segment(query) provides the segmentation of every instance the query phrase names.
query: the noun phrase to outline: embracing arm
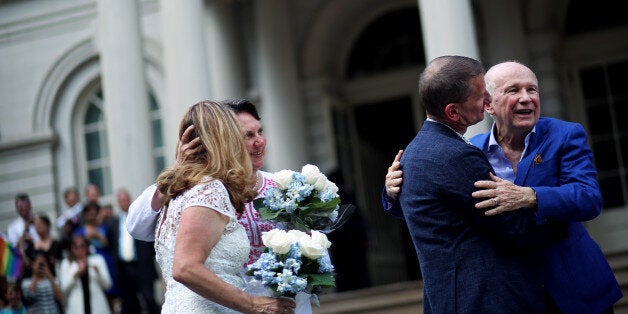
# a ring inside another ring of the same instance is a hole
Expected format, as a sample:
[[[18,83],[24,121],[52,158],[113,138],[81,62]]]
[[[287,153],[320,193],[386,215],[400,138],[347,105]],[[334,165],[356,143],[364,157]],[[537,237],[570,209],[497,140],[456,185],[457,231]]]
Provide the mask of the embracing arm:
[[[528,182],[531,187],[518,186],[508,181],[492,176],[491,180],[477,181],[475,187],[482,189],[473,193],[474,198],[489,198],[479,203],[475,206],[483,210],[498,204],[499,205],[485,212],[489,215],[493,215],[522,208],[533,208],[537,210],[538,223],[543,223],[547,221],[561,222],[570,221],[583,221],[590,220],[599,215],[602,205],[602,199],[597,183],[595,166],[594,168],[592,153],[587,144],[586,134],[580,125],[576,125],[565,137],[561,137],[560,146],[555,154],[559,159],[554,169],[554,165],[538,165],[539,170],[533,168],[530,173]]]
[[[403,172],[400,168],[400,160],[404,150],[399,150],[387,172],[385,179],[385,186],[382,192],[382,205],[385,211],[399,218],[404,219],[402,210],[398,200],[398,195],[401,190],[401,184],[403,180],[402,176]]]
[[[501,179],[490,172],[490,180],[484,180],[476,181],[474,185],[478,190],[472,193],[472,196],[482,200],[475,205],[476,208],[486,210],[485,215],[490,216],[499,214],[503,212],[516,210],[521,208],[536,209],[537,203],[536,191],[532,188],[519,186],[507,180]]]
[[[468,218],[475,228],[485,234],[498,243],[505,245],[524,248],[533,246],[544,240],[546,234],[543,229],[537,226],[533,210],[525,209],[503,213],[503,215],[487,216],[484,209],[477,209],[475,205],[479,200],[472,198],[472,194],[475,190],[474,182],[481,180],[490,180],[490,174],[493,170],[487,159],[481,151],[474,148],[457,158],[458,162],[452,163],[445,170],[445,178],[450,181],[451,190],[447,192],[454,203],[469,204],[464,207]]]
[[[136,239],[151,242],[155,240],[155,229],[160,211],[165,203],[165,197],[157,188],[154,184],[144,190],[144,191],[130,206],[126,222],[127,231]],[[189,138],[194,129],[194,125],[190,125],[184,132],[178,142],[175,161],[175,165],[184,161],[190,156],[198,153],[202,148],[199,136],[191,140]]]
[[[163,202],[162,195],[154,184],[145,189],[145,190],[130,206],[126,221],[126,227],[129,233],[136,239],[146,241],[154,241],[154,234],[157,221]]]
[[[214,302],[243,313],[281,313],[287,308],[291,314],[296,304],[290,300],[265,297],[254,297],[224,281],[204,265],[205,260],[220,238],[229,218],[209,208],[198,206],[186,208],[182,213],[175,245],[174,260],[172,272],[174,279],[196,293]]]

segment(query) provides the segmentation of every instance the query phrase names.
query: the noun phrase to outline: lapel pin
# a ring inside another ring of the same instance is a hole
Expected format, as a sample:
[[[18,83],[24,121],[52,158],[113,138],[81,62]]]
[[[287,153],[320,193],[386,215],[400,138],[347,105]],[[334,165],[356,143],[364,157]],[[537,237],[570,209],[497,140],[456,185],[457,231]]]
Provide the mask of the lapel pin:
[[[540,154],[536,154],[535,158],[534,159],[534,164],[537,165],[542,163],[543,161]]]

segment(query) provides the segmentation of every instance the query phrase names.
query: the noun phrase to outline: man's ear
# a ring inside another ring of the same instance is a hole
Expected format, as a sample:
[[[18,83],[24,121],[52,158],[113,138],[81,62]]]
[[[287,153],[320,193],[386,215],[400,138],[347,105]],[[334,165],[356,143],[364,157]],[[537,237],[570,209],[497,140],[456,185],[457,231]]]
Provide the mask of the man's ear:
[[[484,110],[490,115],[494,115],[495,111],[492,105],[492,102],[491,102],[484,104]]]
[[[455,103],[450,103],[446,105],[445,110],[444,109],[446,119],[454,122],[459,120],[460,116],[458,112],[457,111],[457,107]]]

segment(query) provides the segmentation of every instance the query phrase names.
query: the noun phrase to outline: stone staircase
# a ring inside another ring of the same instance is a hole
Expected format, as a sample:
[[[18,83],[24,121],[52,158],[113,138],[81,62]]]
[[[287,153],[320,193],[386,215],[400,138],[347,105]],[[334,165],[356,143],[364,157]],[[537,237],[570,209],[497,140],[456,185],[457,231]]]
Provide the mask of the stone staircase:
[[[358,290],[336,293],[323,294],[319,296],[320,302],[320,307],[313,306],[313,313],[316,314],[364,313],[369,314],[399,314],[422,313],[422,304],[423,298],[421,281],[410,281]],[[614,311],[615,314],[628,314],[628,251],[624,251],[607,254],[607,258],[623,291],[624,297],[615,304]]]
[[[319,295],[320,307],[313,306],[313,314],[320,314],[359,313],[378,314],[392,313],[399,314],[411,314],[422,313],[422,304],[423,298],[422,285],[422,281],[410,281],[358,290],[336,293]]]
[[[623,251],[621,252],[611,253],[607,254],[607,259],[613,270],[623,292],[624,297],[616,303],[614,307],[614,314],[628,314],[628,251]]]

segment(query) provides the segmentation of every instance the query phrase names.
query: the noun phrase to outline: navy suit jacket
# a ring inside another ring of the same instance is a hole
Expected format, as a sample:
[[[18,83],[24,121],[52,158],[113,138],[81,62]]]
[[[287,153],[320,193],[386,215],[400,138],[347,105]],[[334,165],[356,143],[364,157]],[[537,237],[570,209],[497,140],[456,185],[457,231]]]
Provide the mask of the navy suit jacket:
[[[418,134],[406,148],[401,161],[404,177],[403,187],[399,197],[400,204],[417,252],[424,281],[424,313],[542,313],[546,311],[543,283],[542,252],[537,245],[540,232],[533,211],[521,210],[488,217],[474,207],[476,201],[471,196],[475,181],[489,178],[492,168],[482,151],[467,143],[450,128],[440,123],[426,121]]]
[[[133,241],[134,245],[137,265],[140,265],[135,278],[123,278],[118,271],[118,266],[121,261],[118,253],[119,251],[120,222],[121,216],[117,216],[106,221],[106,225],[111,232],[108,233],[108,240],[110,244],[110,249],[113,260],[116,266],[115,273],[111,275],[116,279],[116,285],[122,285],[129,281],[135,281],[140,280],[145,283],[153,281],[159,277],[155,266],[155,255],[154,242],[148,242],[135,239]]]
[[[559,241],[549,242],[545,245],[545,278],[548,291],[563,313],[599,313],[611,306],[622,297],[621,290],[600,248],[587,232],[581,222],[593,219],[599,214],[602,206],[602,198],[597,184],[592,152],[588,146],[586,133],[580,124],[549,118],[540,118],[530,139],[527,150],[518,165],[514,184],[531,187],[536,191],[538,206],[537,215],[539,224],[545,224],[558,222],[567,226],[567,237]],[[490,132],[472,137],[471,142],[487,153]]]

